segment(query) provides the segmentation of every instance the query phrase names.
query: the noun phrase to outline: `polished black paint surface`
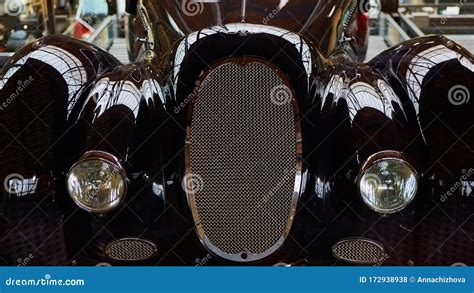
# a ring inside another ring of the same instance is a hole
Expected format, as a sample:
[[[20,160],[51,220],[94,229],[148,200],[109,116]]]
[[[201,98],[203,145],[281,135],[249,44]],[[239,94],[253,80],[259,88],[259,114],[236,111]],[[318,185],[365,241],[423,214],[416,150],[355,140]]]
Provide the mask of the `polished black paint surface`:
[[[20,196],[2,191],[0,203],[0,260],[11,266],[32,254],[30,265],[93,265],[103,262],[121,265],[108,259],[103,252],[104,247],[115,239],[126,237],[142,237],[157,243],[158,253],[155,258],[139,265],[203,265],[234,265],[206,252],[197,238],[182,183],[184,172],[184,148],[188,98],[201,74],[210,64],[232,57],[252,56],[268,60],[285,72],[295,90],[300,111],[303,137],[304,185],[290,237],[281,250],[255,265],[270,265],[281,262],[315,265],[341,264],[331,256],[331,246],[343,237],[361,236],[381,241],[388,255],[380,265],[448,265],[459,262],[474,266],[474,254],[471,243],[474,238],[473,201],[471,196],[462,196],[460,187],[448,197],[447,192],[461,180],[474,181],[473,100],[457,106],[450,103],[449,92],[452,87],[462,85],[474,94],[473,55],[452,41],[440,36],[428,36],[403,43],[382,53],[366,64],[360,64],[366,43],[363,14],[352,11],[353,0],[317,4],[318,14],[307,14],[303,8],[312,6],[313,1],[291,1],[282,14],[267,24],[290,30],[301,37],[299,45],[307,44],[312,63],[308,70],[302,52],[281,34],[221,31],[211,34],[205,31],[182,53],[180,43],[185,39],[176,28],[187,35],[221,22],[241,22],[237,1],[229,1],[219,9],[228,17],[216,18],[215,10],[206,7],[202,16],[195,18],[184,16],[174,1],[140,1],[138,9],[146,21],[132,21],[136,26],[133,33],[154,43],[150,48],[148,43],[135,42],[130,54],[140,61],[129,65],[122,65],[106,52],[85,43],[64,37],[49,37],[38,40],[19,51],[3,68],[5,83],[0,91],[1,179],[13,174],[39,178],[36,193]],[[356,190],[355,179],[360,167],[369,156],[383,150],[402,151],[421,176],[420,189],[414,202],[401,212],[388,216],[378,215],[363,204]],[[126,202],[111,213],[96,215],[80,210],[67,195],[65,177],[68,169],[88,150],[107,151],[121,160],[130,180]],[[266,3],[251,6],[246,21],[258,25],[278,1],[262,1]],[[427,68],[416,92],[413,81],[422,68]],[[288,22],[289,14],[302,15],[300,25]],[[341,42],[339,37],[344,30],[356,38]],[[175,27],[163,20],[166,13],[175,17]],[[13,68],[19,68],[6,81],[5,76]],[[430,52],[433,47],[440,51],[433,57]],[[333,18],[326,18],[334,4]],[[11,98],[26,81],[27,86]],[[45,54],[43,50],[54,50],[52,55]],[[347,19],[351,12],[359,15]],[[439,63],[433,59],[445,56]],[[66,79],[72,71],[74,79]]]

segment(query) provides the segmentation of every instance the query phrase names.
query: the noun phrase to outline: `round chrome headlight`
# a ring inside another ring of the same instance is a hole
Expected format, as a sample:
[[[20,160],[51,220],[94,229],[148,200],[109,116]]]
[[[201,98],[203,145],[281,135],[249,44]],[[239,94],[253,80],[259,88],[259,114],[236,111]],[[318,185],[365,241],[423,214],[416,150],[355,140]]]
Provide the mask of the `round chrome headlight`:
[[[367,205],[376,212],[387,214],[394,213],[403,209],[413,200],[417,192],[418,186],[418,176],[416,170],[407,161],[401,153],[392,151],[384,151],[371,156],[362,167],[358,177],[358,188],[363,201]]]
[[[100,213],[109,211],[117,207],[125,196],[127,185],[127,178],[125,172],[117,158],[108,153],[99,151],[90,151],[85,154],[70,170],[67,177],[67,186],[69,194],[76,204],[81,208],[90,212]]]

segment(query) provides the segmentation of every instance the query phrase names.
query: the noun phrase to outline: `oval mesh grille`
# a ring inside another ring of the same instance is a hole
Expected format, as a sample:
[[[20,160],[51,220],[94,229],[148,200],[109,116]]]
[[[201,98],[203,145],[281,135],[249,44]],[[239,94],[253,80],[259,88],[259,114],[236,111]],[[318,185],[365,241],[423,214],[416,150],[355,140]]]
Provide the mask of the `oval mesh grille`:
[[[192,176],[192,184],[187,190],[199,235],[207,248],[224,258],[236,261],[251,261],[265,257],[280,246],[286,236],[293,217],[296,202],[295,181],[298,177],[298,136],[297,112],[292,92],[285,81],[272,66],[258,62],[251,62],[244,64],[230,62],[217,66],[209,72],[195,91],[196,97],[193,104],[190,127],[188,129],[187,176]]]
[[[153,243],[146,240],[135,238],[127,238],[118,240],[111,243],[106,247],[105,252],[106,256],[111,259],[121,261],[141,261],[146,260],[152,258],[156,254],[157,250],[156,246]]]
[[[334,245],[332,250],[335,257],[340,260],[352,263],[365,264],[374,264],[384,259],[385,258],[385,254],[383,246],[371,240],[362,238],[353,238],[349,239],[344,239],[338,242]]]

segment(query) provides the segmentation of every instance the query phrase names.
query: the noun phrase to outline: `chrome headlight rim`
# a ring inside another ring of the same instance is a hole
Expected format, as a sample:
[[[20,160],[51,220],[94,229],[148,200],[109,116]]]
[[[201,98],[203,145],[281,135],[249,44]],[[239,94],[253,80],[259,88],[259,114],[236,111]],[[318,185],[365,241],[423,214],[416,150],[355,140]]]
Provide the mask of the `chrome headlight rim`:
[[[418,192],[420,178],[417,170],[403,152],[392,150],[386,150],[375,153],[369,157],[360,168],[359,172],[356,178],[357,186],[357,191],[363,203],[370,209],[378,213],[383,214],[393,214],[401,211],[405,209],[409,204],[413,202]],[[361,192],[361,184],[362,178],[367,170],[371,167],[383,161],[396,161],[401,163],[408,167],[411,171],[416,180],[416,184],[413,191],[413,195],[410,199],[406,201],[401,205],[395,208],[389,209],[382,209],[372,205],[369,203]]]
[[[84,153],[82,157],[75,163],[72,166],[69,170],[66,176],[67,190],[70,197],[77,206],[82,209],[90,213],[100,214],[109,212],[115,209],[121,205],[126,194],[127,194],[128,182],[128,177],[125,170],[117,157],[107,152],[103,151],[96,150],[92,150]],[[69,189],[69,183],[68,185],[69,178],[75,167],[87,161],[98,161],[102,162],[111,166],[121,175],[124,185],[123,194],[118,202],[107,207],[103,208],[92,208],[84,204],[78,200],[72,194]]]

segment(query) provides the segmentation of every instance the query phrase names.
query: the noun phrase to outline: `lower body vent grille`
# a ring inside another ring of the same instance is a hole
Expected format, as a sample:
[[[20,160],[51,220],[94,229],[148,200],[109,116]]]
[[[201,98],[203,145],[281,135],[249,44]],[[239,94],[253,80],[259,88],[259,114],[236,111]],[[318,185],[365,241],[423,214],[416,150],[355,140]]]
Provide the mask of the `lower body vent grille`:
[[[340,260],[351,263],[360,264],[376,264],[382,261],[386,257],[384,249],[382,245],[374,241],[368,239],[362,238],[347,238],[338,242],[333,246],[332,250],[334,257]]]
[[[105,253],[107,257],[113,260],[118,261],[144,261],[154,257],[157,252],[157,248],[155,244],[147,240],[136,238],[123,238],[115,241],[109,244],[105,249]]]

